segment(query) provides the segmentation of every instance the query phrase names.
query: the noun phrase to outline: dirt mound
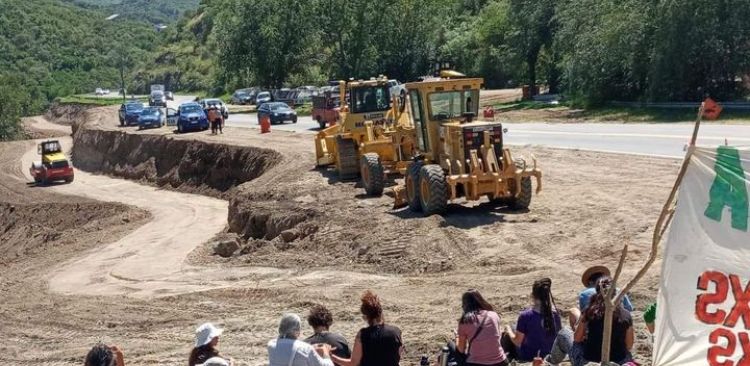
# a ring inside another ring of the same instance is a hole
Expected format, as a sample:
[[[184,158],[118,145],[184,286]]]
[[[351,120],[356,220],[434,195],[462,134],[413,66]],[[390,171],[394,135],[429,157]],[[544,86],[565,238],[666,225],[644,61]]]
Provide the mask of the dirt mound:
[[[95,105],[81,104],[52,104],[46,112],[44,116],[46,119],[54,123],[65,125],[72,125],[76,122],[84,119],[86,111],[96,107]]]
[[[212,195],[219,195],[240,184],[253,180],[278,162],[280,158],[278,153],[267,149],[213,144],[192,140],[180,140],[158,135],[129,134],[124,132],[84,128],[77,130],[74,136],[73,161],[76,167],[85,171],[102,173],[133,180],[138,180],[191,192],[200,192]]]
[[[140,221],[149,217],[148,213],[124,205],[109,203],[61,203],[27,204],[19,205],[0,202],[0,263],[8,263],[28,256],[35,253],[52,249],[57,250],[62,246],[76,242],[78,236],[83,234],[101,232],[104,227]]]

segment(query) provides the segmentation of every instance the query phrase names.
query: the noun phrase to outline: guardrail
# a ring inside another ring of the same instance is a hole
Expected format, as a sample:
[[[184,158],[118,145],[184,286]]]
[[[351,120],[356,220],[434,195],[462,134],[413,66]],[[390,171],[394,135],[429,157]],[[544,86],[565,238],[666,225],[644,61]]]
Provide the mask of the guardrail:
[[[700,102],[622,102],[614,101],[607,103],[611,106],[618,107],[651,108],[678,109],[698,109],[700,106]],[[750,110],[750,102],[718,102],[718,104],[722,106],[724,110]]]

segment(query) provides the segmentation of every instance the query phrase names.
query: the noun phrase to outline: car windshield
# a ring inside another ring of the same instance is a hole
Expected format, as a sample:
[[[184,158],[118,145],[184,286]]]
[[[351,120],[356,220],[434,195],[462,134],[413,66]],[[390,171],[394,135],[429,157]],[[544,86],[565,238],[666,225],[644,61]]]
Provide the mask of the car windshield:
[[[202,111],[201,107],[197,105],[187,105],[189,106],[184,106],[180,107],[180,113],[193,113]]]
[[[220,106],[223,104],[221,100],[217,99],[207,99],[206,101],[205,99],[205,104],[208,105],[215,105]]]
[[[351,103],[353,113],[365,113],[388,110],[390,107],[390,94],[388,86],[382,85],[378,86],[361,87],[352,89],[350,93]]]
[[[270,110],[275,112],[284,111],[289,109],[289,106],[283,103],[274,103],[270,105],[269,106]]]
[[[154,116],[158,115],[160,111],[156,108],[145,108],[141,113],[142,116]]]
[[[441,120],[459,117],[465,112],[478,113],[478,105],[476,102],[478,99],[478,90],[463,90],[461,91],[437,92],[428,95],[429,106],[432,119]]]
[[[50,164],[52,168],[67,168],[69,165],[67,160],[57,160],[59,161],[55,161]]]
[[[137,103],[136,103],[125,104],[127,105],[125,107],[127,111],[139,111],[143,109],[143,104]]]
[[[270,95],[270,93],[266,92],[262,92],[258,94],[258,98],[262,98],[269,97]]]

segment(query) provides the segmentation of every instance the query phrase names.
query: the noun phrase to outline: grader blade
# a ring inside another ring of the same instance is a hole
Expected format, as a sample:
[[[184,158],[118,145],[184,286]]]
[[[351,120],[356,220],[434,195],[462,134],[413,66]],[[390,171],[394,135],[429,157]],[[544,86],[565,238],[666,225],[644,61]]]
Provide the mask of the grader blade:
[[[400,185],[393,187],[394,198],[394,202],[393,209],[396,209],[404,207],[408,204],[406,197],[406,187],[401,185]]]

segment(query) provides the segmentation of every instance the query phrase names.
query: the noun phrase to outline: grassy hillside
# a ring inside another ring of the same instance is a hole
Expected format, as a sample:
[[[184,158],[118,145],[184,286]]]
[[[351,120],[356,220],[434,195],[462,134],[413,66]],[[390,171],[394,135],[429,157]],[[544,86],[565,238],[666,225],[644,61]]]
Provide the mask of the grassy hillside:
[[[89,10],[57,0],[36,0],[32,1],[0,0],[0,64],[0,78],[5,86],[0,94],[4,96],[0,101],[0,111],[14,111],[0,120],[0,139],[13,135],[13,114],[27,115],[40,112],[48,103],[57,97],[93,91],[97,86],[117,90],[120,84],[119,63],[128,67],[128,76],[157,46],[161,37],[149,23],[119,19],[112,21],[105,20],[107,14],[99,11]]]
[[[170,26],[165,33],[165,37],[161,45],[137,71],[134,80],[139,86],[143,87],[150,82],[157,81],[165,85],[170,90],[209,92],[211,94],[221,94],[222,77],[216,67],[216,52],[214,26],[214,20],[216,13],[222,6],[221,0],[203,0],[196,10]]]
[[[183,14],[187,11],[193,10],[197,8],[199,0],[65,0],[74,3],[78,5],[112,14],[119,14],[123,17],[134,20],[145,21],[153,23],[169,23],[177,20]]]

